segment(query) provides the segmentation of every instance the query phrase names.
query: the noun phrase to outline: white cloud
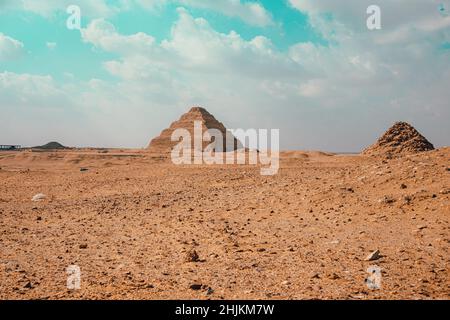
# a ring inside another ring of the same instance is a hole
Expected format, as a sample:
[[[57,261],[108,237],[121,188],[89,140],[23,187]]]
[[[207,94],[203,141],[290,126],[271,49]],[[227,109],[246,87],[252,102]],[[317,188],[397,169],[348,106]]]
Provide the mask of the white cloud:
[[[123,58],[119,61],[111,61],[106,63],[107,69],[114,74],[129,79],[134,76],[141,79],[147,69],[159,69],[169,73],[185,71],[201,74],[209,74],[217,72],[235,75],[237,71],[244,77],[271,77],[275,75],[286,77],[297,77],[302,70],[293,60],[277,51],[268,38],[258,36],[249,41],[244,40],[240,35],[233,31],[228,34],[223,34],[214,30],[205,19],[191,17],[186,10],[179,8],[179,19],[172,28],[171,37],[157,44],[151,36],[141,33],[126,36],[118,34],[113,25],[103,20],[95,20],[87,28],[82,30],[83,40],[107,51],[121,54]]]
[[[0,11],[10,9],[16,9],[30,11],[43,16],[49,16],[58,11],[65,11],[69,5],[76,4],[81,8],[82,15],[91,18],[107,18],[122,11],[138,8],[143,8],[147,10],[154,11],[162,8],[170,3],[196,8],[200,8],[215,11],[230,17],[236,17],[251,25],[262,27],[269,26],[274,24],[271,14],[259,3],[254,1],[228,0],[128,0],[119,0],[116,5],[112,5],[106,0],[98,0],[94,1],[88,0],[79,0],[75,2],[71,0],[48,0],[44,1],[28,0],[4,0],[0,4]]]
[[[64,95],[63,91],[57,88],[56,84],[51,76],[43,76],[28,74],[18,74],[10,72],[2,72],[0,75],[0,104],[3,107],[17,107],[22,105],[27,106],[32,105],[39,107],[50,106],[51,99],[56,102],[60,97]]]
[[[102,19],[96,19],[89,24],[87,28],[81,30],[83,41],[92,43],[103,50],[123,54],[138,52],[138,53],[152,48],[154,42],[154,38],[142,32],[129,36],[123,36],[117,33],[114,26],[110,23]]]
[[[159,9],[170,3],[183,6],[211,10],[220,13],[229,17],[235,17],[240,19],[248,24],[263,27],[273,25],[274,23],[271,13],[267,10],[259,3],[255,1],[227,0],[121,0],[121,9],[130,9],[134,7],[139,6],[152,11]]]
[[[369,31],[366,27],[366,8],[374,2],[365,0],[351,0],[344,3],[330,0],[289,0],[292,6],[308,15],[311,25],[330,42],[327,46],[309,43],[297,44],[290,49],[290,56],[312,74],[324,89],[313,103],[318,106],[345,109],[351,108],[355,114],[371,114],[373,119],[371,124],[368,118],[366,130],[375,124],[380,132],[393,121],[405,119],[425,128],[437,144],[443,144],[450,132],[445,127],[450,115],[447,105],[450,98],[449,92],[443,87],[450,82],[449,52],[440,49],[442,44],[450,41],[450,17],[442,17],[438,11],[438,4],[443,1],[403,0],[394,1],[386,0],[377,1],[382,13],[382,31]]]
[[[164,6],[170,2],[170,0],[121,0],[120,7],[124,10],[129,10],[136,6],[139,6],[145,9],[150,10],[155,10],[160,9]]]
[[[9,60],[16,59],[21,56],[24,52],[24,45],[23,43],[4,34],[0,32],[0,61],[5,61]]]
[[[418,13],[407,6],[406,11],[412,15],[390,22],[390,12],[383,13],[385,23],[381,31],[369,32],[366,27],[364,6],[355,1],[356,8],[322,0],[291,0],[292,4],[307,14],[315,29],[323,34],[329,42],[326,46],[315,43],[297,43],[285,52],[278,50],[268,38],[261,36],[245,39],[235,32],[219,33],[205,19],[192,17],[185,9],[178,9],[179,17],[166,40],[158,42],[149,34],[139,33],[130,35],[120,34],[112,24],[102,19],[93,21],[81,32],[83,40],[97,48],[118,55],[115,59],[104,63],[105,69],[117,78],[117,83],[93,79],[87,83],[75,84],[75,89],[63,87],[47,77],[33,79],[29,76],[22,87],[17,80],[23,75],[10,75],[0,81],[0,98],[9,105],[42,104],[48,100],[51,105],[71,105],[83,115],[77,124],[90,134],[70,126],[78,135],[75,140],[84,145],[95,135],[96,145],[115,146],[145,146],[150,139],[193,104],[204,105],[230,128],[281,128],[282,148],[313,148],[335,151],[354,151],[368,145],[395,120],[412,121],[434,144],[448,144],[450,111],[448,107],[450,75],[449,52],[438,49],[441,43],[448,40],[447,19],[438,15],[437,22],[429,19],[433,14],[420,5]],[[331,9],[335,10],[332,20],[324,14]],[[46,92],[50,100],[40,94]],[[22,96],[27,102],[16,100]],[[118,134],[116,127],[124,128]]]
[[[207,0],[181,0],[180,2],[184,5],[200,8],[208,9],[216,11],[231,17],[237,17],[249,24],[263,27],[274,24],[271,14],[259,3],[255,2],[243,2],[239,0],[217,0],[213,1]]]
[[[319,10],[312,6],[316,2],[306,2],[309,6],[309,15],[317,21],[316,29],[328,23],[328,28],[338,26],[329,36],[330,44],[300,43],[292,46],[287,53],[279,52],[268,38],[260,36],[247,41],[234,31],[225,34],[215,31],[205,19],[192,17],[185,9],[179,9],[179,18],[172,28],[170,38],[156,44],[149,35],[119,35],[112,25],[104,26],[96,21],[83,32],[84,40],[108,51],[120,54],[122,58],[105,63],[105,69],[121,79],[120,89],[123,94],[133,95],[133,99],[140,95],[158,97],[159,104],[170,103],[180,107],[195,103],[224,108],[222,116],[239,113],[246,121],[230,118],[231,124],[239,127],[252,126],[283,127],[285,132],[283,144],[287,146],[302,145],[331,150],[356,150],[366,145],[389,124],[397,120],[408,120],[419,126],[428,126],[432,122],[440,123],[450,113],[446,105],[449,95],[443,84],[450,81],[450,67],[448,63],[448,53],[440,52],[437,45],[446,38],[442,29],[426,28],[414,35],[409,28],[410,22],[399,23],[396,27],[385,32],[370,34],[365,25],[365,10],[361,11],[363,26],[360,30],[353,27],[357,24],[346,24],[346,20],[335,20],[329,23]],[[397,35],[403,41],[382,45],[388,36],[404,28],[407,35]],[[300,129],[292,122],[296,115],[305,117],[304,111],[308,109],[307,118]],[[348,126],[361,133],[357,138],[349,139],[348,134],[340,125]],[[444,126],[430,127],[430,132],[439,138]],[[327,124],[322,128],[314,128],[312,123]],[[327,132],[317,135],[311,135],[316,130]],[[343,11],[341,15],[350,18],[351,14]],[[319,29],[326,35],[330,29]],[[120,47],[119,43],[130,43]],[[305,137],[297,141],[296,136]],[[339,133],[330,134],[334,130]]]
[[[369,0],[349,0],[344,3],[332,0],[289,0],[290,5],[294,8],[308,15],[310,20],[310,23],[326,37],[331,39],[335,36],[342,38],[363,34],[368,37],[383,36],[392,32],[396,32],[403,29],[416,29],[420,31],[427,31],[448,29],[450,17],[444,18],[441,16],[438,10],[440,3],[447,2],[447,8],[450,4],[450,0],[398,0],[394,1],[388,0],[379,0],[375,3],[381,8],[382,27],[382,31],[378,32],[369,31],[366,27],[366,20],[367,18],[366,9],[375,2]],[[331,14],[332,19],[328,18]]]

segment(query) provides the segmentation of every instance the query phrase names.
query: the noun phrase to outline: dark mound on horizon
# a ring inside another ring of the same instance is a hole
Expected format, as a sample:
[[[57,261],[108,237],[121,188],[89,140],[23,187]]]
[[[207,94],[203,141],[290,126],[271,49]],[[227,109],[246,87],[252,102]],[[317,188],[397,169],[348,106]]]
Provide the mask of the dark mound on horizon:
[[[64,146],[58,142],[50,142],[46,144],[45,145],[33,147],[33,149],[50,150],[61,150],[68,149],[68,147]]]
[[[384,134],[376,143],[363,151],[363,155],[376,155],[397,156],[407,154],[411,154],[434,150],[434,146],[412,126],[405,122],[397,122],[387,131]]]

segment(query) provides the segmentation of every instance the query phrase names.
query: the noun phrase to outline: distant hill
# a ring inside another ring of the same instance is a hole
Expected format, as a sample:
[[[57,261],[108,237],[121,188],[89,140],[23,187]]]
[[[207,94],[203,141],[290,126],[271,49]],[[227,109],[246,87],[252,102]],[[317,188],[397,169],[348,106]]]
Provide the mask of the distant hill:
[[[68,149],[68,147],[66,147],[61,144],[57,142],[50,142],[46,144],[45,145],[33,147],[33,149],[42,149],[49,150],[64,149]]]

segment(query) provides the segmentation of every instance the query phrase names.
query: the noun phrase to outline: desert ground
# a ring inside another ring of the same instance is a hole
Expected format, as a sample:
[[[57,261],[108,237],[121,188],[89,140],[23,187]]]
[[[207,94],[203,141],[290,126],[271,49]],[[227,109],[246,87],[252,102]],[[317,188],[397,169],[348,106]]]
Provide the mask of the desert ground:
[[[177,166],[145,150],[83,150],[0,152],[0,299],[450,299],[449,254],[450,232],[450,147],[436,150],[397,157],[334,154],[294,151],[281,153],[281,168],[276,176],[260,176],[260,166],[244,165],[209,166],[205,165]],[[81,288],[77,290],[66,289],[68,265],[78,265],[81,270]],[[365,283],[370,265],[382,269],[382,287],[377,290],[369,289]],[[381,255],[372,261],[366,261],[367,255],[378,249]],[[39,192],[47,196],[39,201],[30,201]]]

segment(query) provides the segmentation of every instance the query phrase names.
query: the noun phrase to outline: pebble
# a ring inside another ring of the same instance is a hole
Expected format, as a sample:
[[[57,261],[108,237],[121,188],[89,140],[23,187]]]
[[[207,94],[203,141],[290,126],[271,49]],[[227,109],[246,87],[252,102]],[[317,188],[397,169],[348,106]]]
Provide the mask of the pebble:
[[[33,287],[31,283],[32,282],[27,282],[24,286],[25,289],[32,289]]]
[[[46,195],[41,193],[37,193],[39,194],[34,195],[31,200],[35,202],[40,201],[46,199]]]
[[[335,280],[340,279],[340,276],[335,273],[333,273],[329,275],[328,278],[332,280]]]
[[[395,202],[395,199],[389,196],[385,196],[377,201],[380,203],[389,204],[391,204]]]
[[[190,287],[190,289],[196,291],[201,290],[202,286],[202,284],[194,283],[196,284],[191,284]]]
[[[377,260],[381,258],[380,252],[379,250],[375,250],[366,257],[365,261],[373,261]]]
[[[193,249],[187,252],[185,260],[187,262],[199,262],[200,260],[198,253]]]

